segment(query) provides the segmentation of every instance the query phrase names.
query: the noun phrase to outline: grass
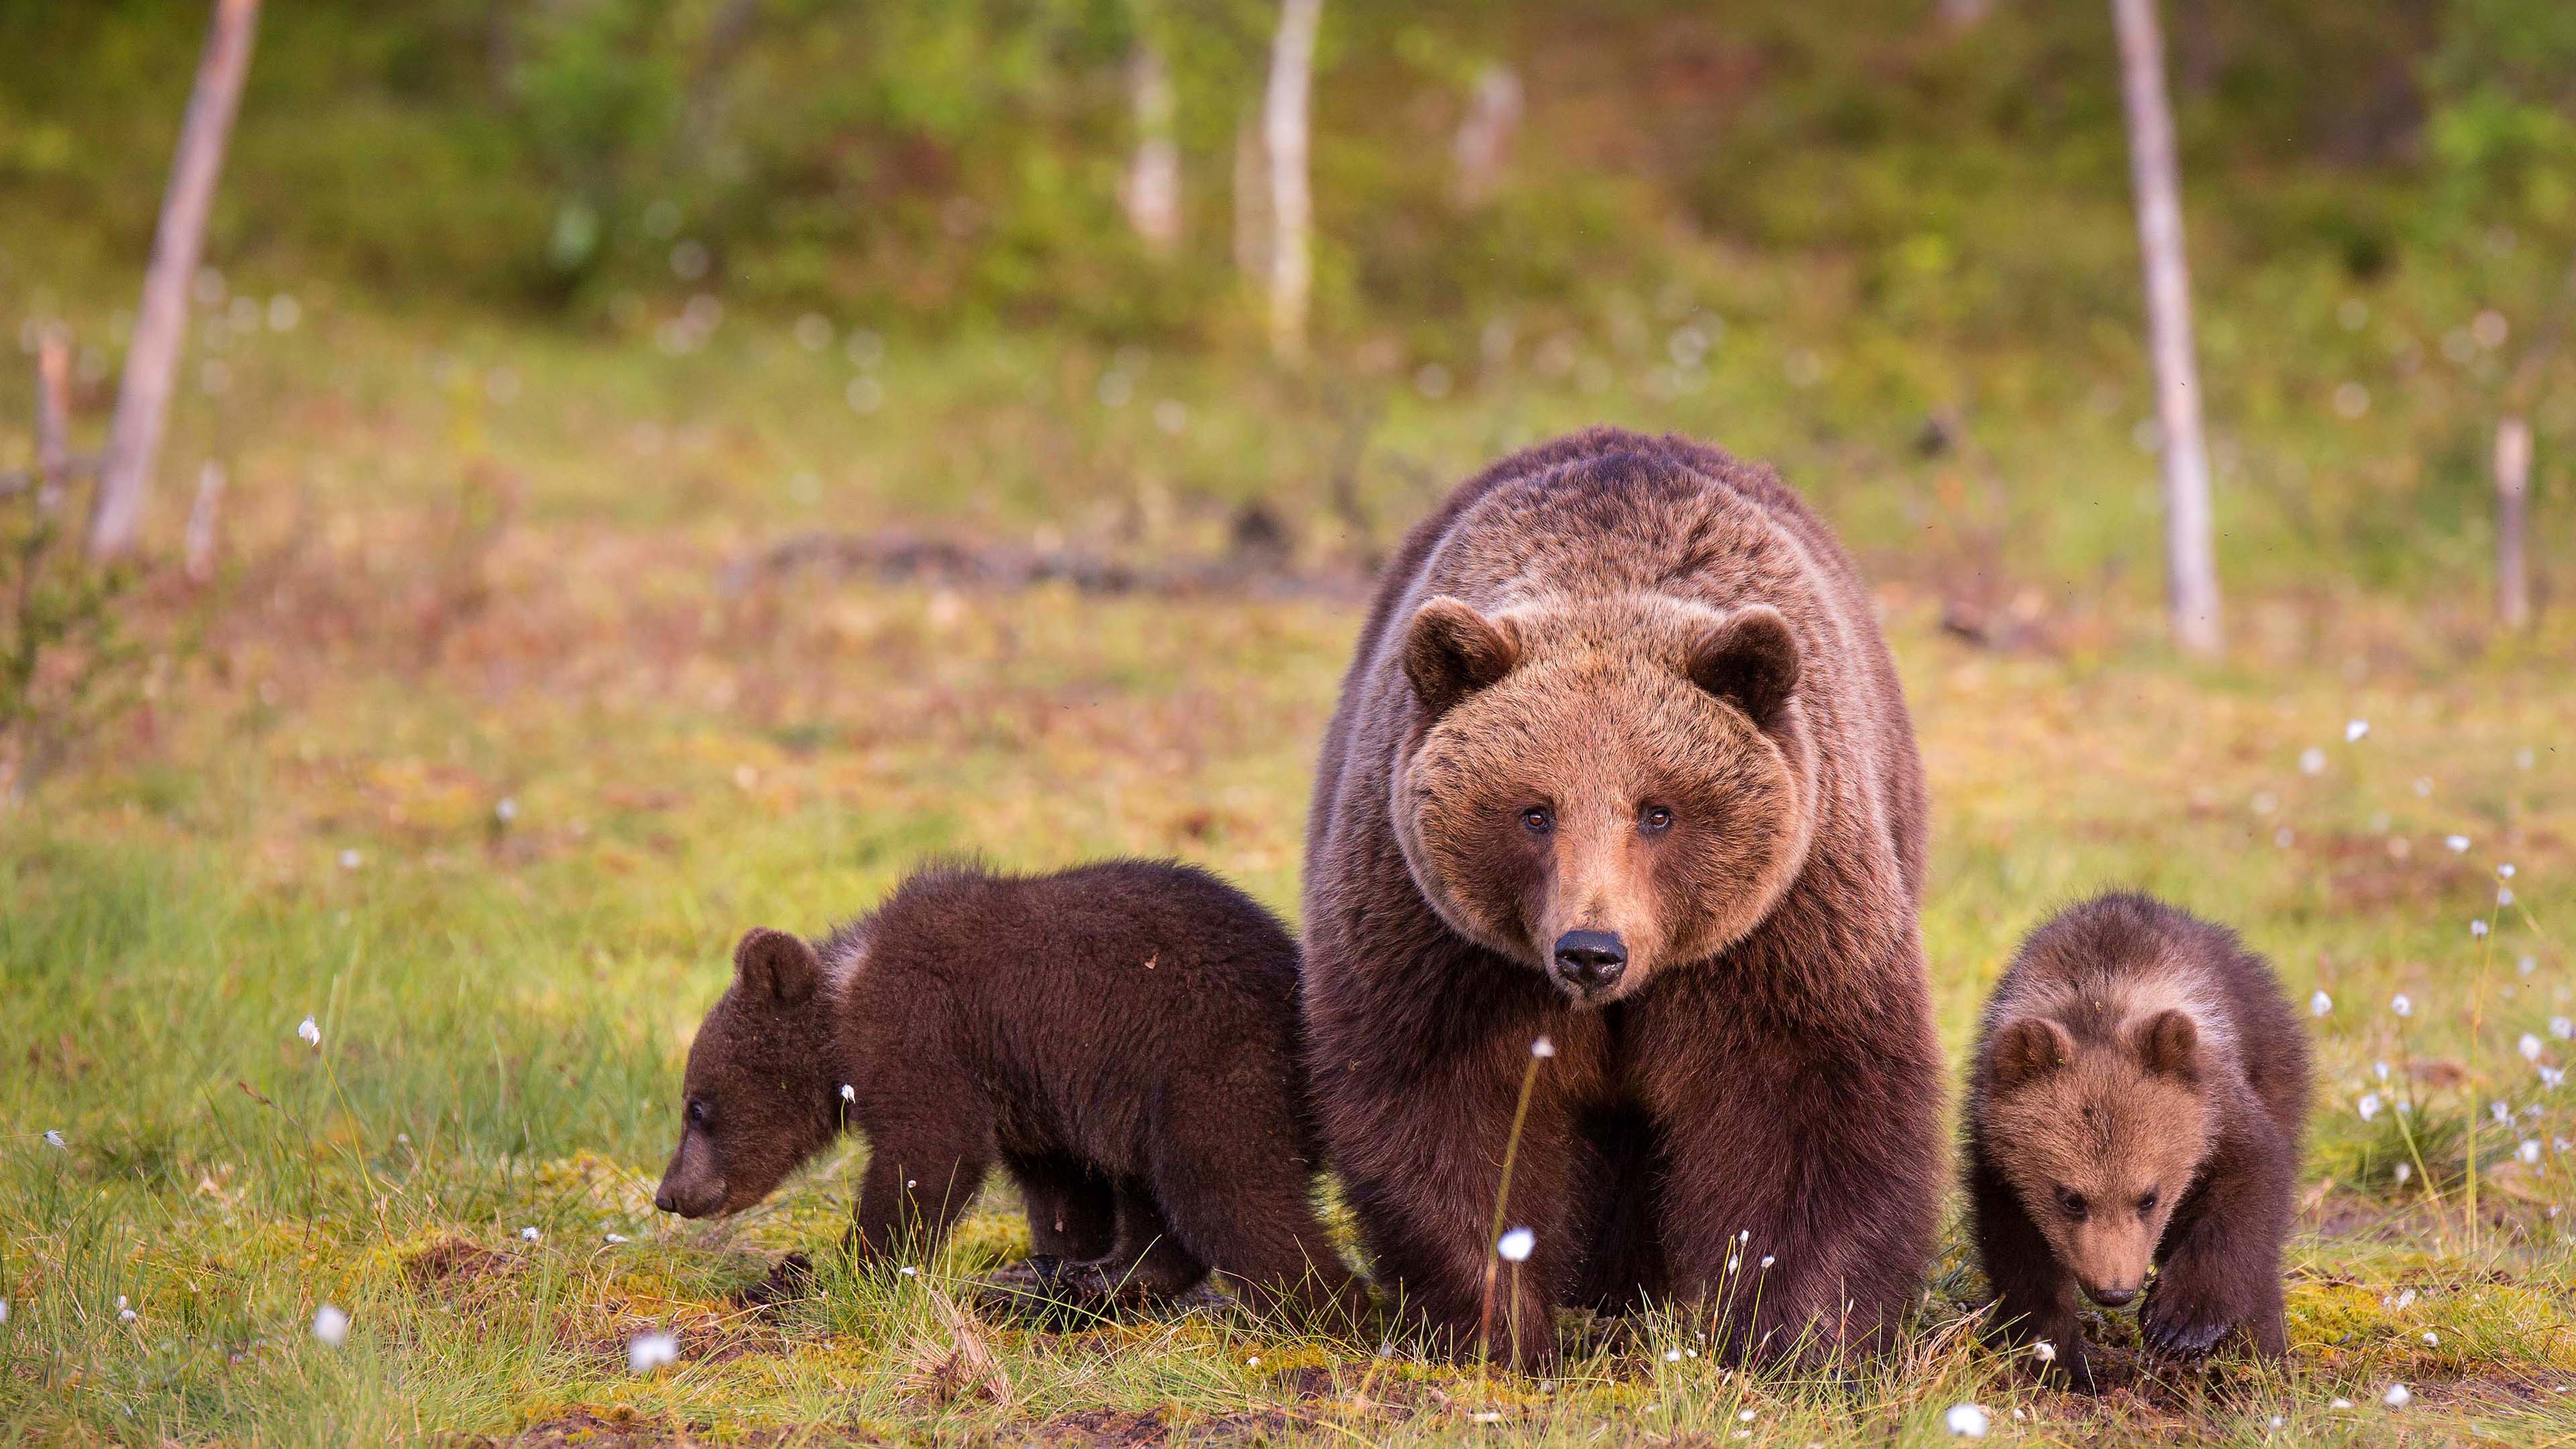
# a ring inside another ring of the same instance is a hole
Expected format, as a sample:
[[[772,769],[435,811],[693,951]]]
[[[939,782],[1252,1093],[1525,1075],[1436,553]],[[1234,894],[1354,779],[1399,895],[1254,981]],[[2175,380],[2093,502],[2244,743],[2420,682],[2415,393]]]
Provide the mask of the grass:
[[[1952,1404],[1982,1404],[2009,1443],[2576,1440],[2573,1110],[2535,1071],[2569,1066],[2576,913],[2569,628],[2499,644],[2465,590],[2366,591],[2312,565],[2333,542],[2252,518],[2238,539],[2235,651],[2211,668],[2177,664],[2155,638],[2141,462],[2119,418],[2008,411],[1984,452],[1933,458],[1825,426],[1867,402],[1800,392],[1752,344],[1695,396],[1599,393],[1512,371],[1441,400],[1398,382],[1357,468],[1358,523],[1330,498],[1331,400],[1221,359],[1133,358],[1047,337],[963,338],[890,358],[880,412],[850,410],[847,361],[740,318],[690,356],[485,322],[389,317],[311,297],[296,332],[226,335],[226,392],[183,413],[169,478],[224,455],[236,473],[223,577],[201,591],[158,577],[141,594],[145,704],[1,827],[0,1437],[26,1441],[769,1440],[1840,1443],[1940,1442]],[[685,1045],[744,926],[814,927],[865,907],[922,854],[961,850],[1032,868],[1125,851],[1203,861],[1293,915],[1306,784],[1361,606],[1354,567],[1461,468],[1523,436],[1595,418],[1692,429],[1786,461],[1866,557],[1913,702],[1938,809],[1926,934],[1943,1037],[1955,1056],[2017,935],[2081,891],[2141,885],[2241,927],[2315,1016],[2320,1088],[2290,1290],[2290,1370],[2150,1371],[2098,1402],[2053,1394],[1969,1341],[1975,1283],[1953,1226],[1899,1360],[1810,1379],[1724,1373],[1673,1323],[1593,1337],[1546,1383],[1217,1313],[1048,1333],[959,1312],[962,1280],[1024,1247],[1006,1199],[987,1199],[940,1265],[885,1283],[826,1269],[825,1297],[766,1321],[726,1303],[776,1252],[833,1241],[863,1156],[849,1148],[740,1221],[682,1225],[650,1211]],[[1255,497],[1286,515],[1293,566],[1236,588],[1119,594],[743,565],[798,530],[899,526],[1153,562],[1211,556]],[[1942,627],[1964,598],[2006,624],[1979,646]],[[678,1362],[630,1374],[631,1337],[674,1332]],[[1124,408],[1098,402],[1106,370],[1145,379]],[[308,1331],[325,1302],[351,1315],[338,1347]],[[2048,501],[2059,478],[2101,505]]]

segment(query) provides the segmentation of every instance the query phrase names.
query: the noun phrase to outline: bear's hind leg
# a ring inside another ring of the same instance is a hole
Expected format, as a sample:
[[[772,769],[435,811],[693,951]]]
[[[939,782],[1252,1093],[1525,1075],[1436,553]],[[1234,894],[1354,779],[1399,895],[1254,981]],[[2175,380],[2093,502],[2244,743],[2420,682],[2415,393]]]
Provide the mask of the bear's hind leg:
[[[1110,1254],[1118,1229],[1116,1193],[1111,1180],[1084,1163],[1065,1155],[1013,1155],[1005,1157],[1005,1167],[1021,1193],[1031,1235],[1033,1257],[1084,1263]]]

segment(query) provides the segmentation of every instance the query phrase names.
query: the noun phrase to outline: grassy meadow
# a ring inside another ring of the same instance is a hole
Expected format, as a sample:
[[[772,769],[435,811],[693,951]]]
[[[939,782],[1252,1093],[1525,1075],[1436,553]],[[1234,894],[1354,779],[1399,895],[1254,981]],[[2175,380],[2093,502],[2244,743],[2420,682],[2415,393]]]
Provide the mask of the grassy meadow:
[[[2249,563],[2225,664],[2185,667],[2161,646],[2151,588],[2091,555],[2147,556],[2146,461],[2107,419],[2061,432],[2121,525],[2071,524],[2016,553],[1916,508],[1974,510],[1994,454],[2041,452],[2058,426],[2037,418],[1971,458],[1892,449],[1878,465],[1719,403],[1510,374],[1437,400],[1397,387],[1344,494],[1329,485],[1330,413],[1266,370],[1111,352],[1044,334],[896,350],[878,411],[853,409],[846,338],[809,352],[784,320],[725,320],[700,353],[486,322],[438,324],[313,300],[284,332],[214,302],[199,320],[228,392],[188,403],[173,455],[232,460],[219,571],[200,587],[158,562],[131,597],[137,700],[0,824],[8,1070],[0,1075],[0,1438],[57,1442],[1166,1442],[1899,1443],[1944,1441],[1953,1404],[1982,1405],[2000,1442],[2566,1443],[2576,1436],[2575,1109],[2540,1074],[2570,1064],[2576,854],[2565,614],[2524,644],[2496,643],[2470,590],[2371,591]],[[764,1318],[727,1301],[779,1252],[833,1242],[864,1150],[851,1145],[742,1220],[688,1225],[651,1212],[685,1045],[746,925],[824,926],[935,852],[1038,868],[1123,851],[1203,861],[1293,916],[1310,760],[1364,599],[1363,562],[1457,472],[1519,435],[1592,417],[1689,429],[1785,457],[1874,571],[1938,806],[1927,937],[1943,1034],[1955,1054],[2017,934],[2080,891],[2137,884],[2241,926],[2314,1016],[2320,1090],[2290,1288],[2290,1370],[2142,1365],[2125,1315],[2098,1321],[2117,1387],[2099,1400],[2058,1395],[1969,1341],[1976,1281],[1951,1230],[1901,1361],[1816,1380],[1723,1372],[1675,1325],[1579,1335],[1556,1381],[1490,1374],[1222,1310],[1066,1329],[978,1316],[966,1281],[1025,1247],[1005,1189],[988,1196],[944,1263],[886,1282],[826,1270],[824,1297]],[[857,546],[893,530],[962,544],[936,559]],[[630,1372],[632,1339],[674,1334],[676,1363]],[[1240,449],[1260,460],[1234,489],[1198,482]],[[347,1313],[344,1343],[315,1337],[324,1304]]]

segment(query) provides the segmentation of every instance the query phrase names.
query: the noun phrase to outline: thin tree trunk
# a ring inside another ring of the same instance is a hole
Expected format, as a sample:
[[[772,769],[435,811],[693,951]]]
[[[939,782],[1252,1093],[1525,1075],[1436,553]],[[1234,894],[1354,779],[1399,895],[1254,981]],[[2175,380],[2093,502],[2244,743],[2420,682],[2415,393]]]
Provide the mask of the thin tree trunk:
[[[1180,156],[1175,134],[1175,101],[1169,71],[1161,53],[1149,39],[1140,37],[1129,65],[1130,100],[1136,136],[1135,148],[1122,192],[1129,222],[1148,251],[1158,257],[1169,257],[1176,249],[1180,234]]]
[[[227,480],[223,466],[209,459],[203,466],[188,519],[184,537],[184,572],[190,583],[204,585],[214,578],[220,539],[219,512]]]
[[[2500,421],[2495,438],[2493,462],[2497,494],[2497,593],[2499,622],[2507,629],[2517,631],[2528,628],[2532,620],[2532,601],[2526,541],[2529,481],[2533,442],[2529,421],[2519,414],[2509,414]]]
[[[1263,148],[1257,121],[1248,117],[1237,129],[1232,182],[1233,212],[1233,252],[1238,271],[1249,281],[1258,280],[1267,285],[1269,240],[1268,189]]]
[[[1311,206],[1308,153],[1310,100],[1314,54],[1322,0],[1282,0],[1265,100],[1264,123],[1273,227],[1269,259],[1270,289],[1270,325],[1274,354],[1288,363],[1302,362],[1305,352],[1311,288]]]
[[[2152,355],[2156,375],[2166,529],[2169,625],[2178,644],[2191,654],[2216,655],[2222,647],[2221,601],[2214,558],[2212,509],[2194,347],[2174,130],[2164,80],[2163,46],[2154,0],[2112,0],[2120,51]]]
[[[165,429],[187,322],[187,306],[228,138],[239,107],[260,0],[216,0],[212,24],[185,116],[126,361],[90,525],[88,551],[95,560],[108,560],[128,552],[136,541]]]
[[[70,346],[68,335],[58,324],[44,327],[38,342],[35,476],[37,509],[41,515],[50,516],[59,511],[70,472],[68,401]]]
[[[1524,89],[1514,69],[1496,62],[1485,67],[1479,74],[1467,113],[1456,132],[1453,148],[1453,193],[1461,204],[1472,208],[1486,202],[1499,187],[1523,110]]]

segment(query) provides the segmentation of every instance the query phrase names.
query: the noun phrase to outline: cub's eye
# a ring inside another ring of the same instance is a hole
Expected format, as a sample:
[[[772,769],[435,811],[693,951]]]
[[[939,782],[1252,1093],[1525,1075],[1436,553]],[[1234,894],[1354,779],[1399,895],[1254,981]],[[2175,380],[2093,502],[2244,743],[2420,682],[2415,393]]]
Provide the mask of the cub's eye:
[[[2159,1200],[2159,1191],[2151,1189],[2141,1195],[2137,1201],[2137,1209],[2141,1216],[2151,1212],[2155,1209]]]
[[[1639,816],[1639,828],[1647,834],[1659,834],[1669,829],[1673,822],[1673,814],[1668,808],[1660,806],[1648,806],[1642,810]]]
[[[686,1106],[685,1115],[688,1124],[695,1127],[704,1128],[708,1125],[712,1114],[707,1103],[701,1099],[691,1099]]]
[[[1530,833],[1538,835],[1549,835],[1555,826],[1552,810],[1544,806],[1533,806],[1523,811],[1520,816],[1521,822]]]
[[[2056,1194],[2058,1207],[2069,1217],[2081,1221],[2087,1216],[2088,1202],[2082,1194],[2065,1187],[2059,1187]]]

